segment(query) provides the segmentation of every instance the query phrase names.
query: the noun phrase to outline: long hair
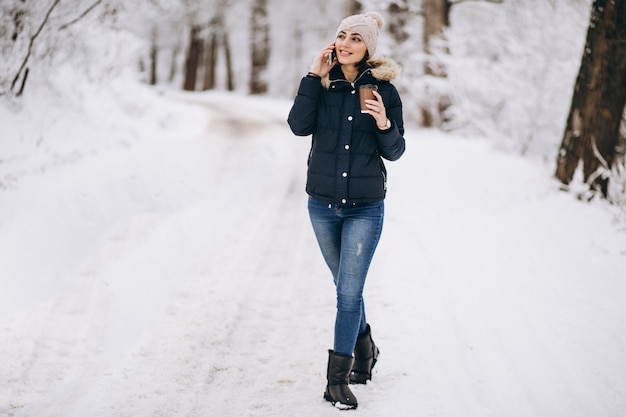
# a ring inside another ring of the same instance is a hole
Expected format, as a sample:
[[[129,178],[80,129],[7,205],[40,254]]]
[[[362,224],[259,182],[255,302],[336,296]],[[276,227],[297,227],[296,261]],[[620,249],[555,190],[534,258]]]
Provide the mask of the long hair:
[[[369,53],[367,50],[364,57],[359,63],[358,62],[356,66],[359,72],[360,73],[361,73],[367,69],[369,68],[368,62],[367,62],[369,59]]]

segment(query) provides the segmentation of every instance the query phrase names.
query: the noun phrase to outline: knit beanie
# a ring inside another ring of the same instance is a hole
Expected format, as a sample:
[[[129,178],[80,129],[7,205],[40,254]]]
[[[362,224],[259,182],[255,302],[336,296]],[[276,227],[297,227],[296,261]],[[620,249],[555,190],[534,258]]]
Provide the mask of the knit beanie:
[[[337,35],[342,31],[350,31],[360,34],[363,38],[366,45],[370,58],[374,55],[376,51],[378,35],[384,24],[384,19],[378,12],[369,12],[364,14],[358,14],[347,17],[341,22],[337,30]]]

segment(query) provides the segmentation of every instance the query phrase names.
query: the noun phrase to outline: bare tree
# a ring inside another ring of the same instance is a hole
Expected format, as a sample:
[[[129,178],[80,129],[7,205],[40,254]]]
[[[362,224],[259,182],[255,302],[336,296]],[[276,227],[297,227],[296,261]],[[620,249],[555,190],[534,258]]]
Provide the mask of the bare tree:
[[[218,34],[213,30],[209,35],[207,46],[204,50],[204,67],[203,90],[210,90],[215,88],[216,82],[216,66],[219,43]]]
[[[251,68],[249,89],[251,94],[261,94],[267,92],[268,88],[268,82],[266,73],[270,56],[270,31],[267,6],[267,0],[253,0],[252,6],[251,23]]]
[[[226,87],[228,91],[234,91],[235,89],[234,73],[233,69],[232,56],[228,34],[228,32],[224,32],[222,39],[223,46],[225,58],[226,70],[226,83],[227,83]]]
[[[203,62],[204,66],[204,79],[203,90],[209,90],[217,87],[216,81],[218,58],[221,52],[223,52],[224,63],[226,75],[226,87],[228,91],[234,90],[234,75],[232,65],[232,60],[228,35],[224,22],[225,18],[224,11],[224,7],[217,12],[215,17],[209,25],[206,43],[208,46],[205,50]]]
[[[441,57],[449,53],[446,42],[445,33],[450,24],[450,12],[453,6],[470,0],[424,0],[422,5],[424,20],[423,42],[425,55],[424,66],[424,74],[431,80],[427,81],[428,97],[422,100],[421,109],[422,125],[427,127],[440,126],[444,125],[447,120],[445,113],[452,103],[449,95],[442,86],[441,79],[447,78],[447,71]],[[502,3],[504,0],[473,0],[477,1],[484,1],[492,3]]]
[[[426,77],[441,78],[447,78],[447,73],[445,67],[438,55],[448,53],[445,41],[445,30],[449,25],[449,15],[451,3],[449,0],[424,0],[423,5],[424,25],[423,42],[425,55],[424,68],[424,73]],[[421,111],[422,125],[427,127],[440,126],[444,123],[445,118],[444,114],[446,110],[450,105],[449,95],[444,91],[439,88],[431,88],[428,95],[422,102]],[[430,84],[437,85],[437,81],[433,80]]]
[[[583,178],[592,190],[600,190],[606,198],[609,178],[606,174],[611,168],[615,158],[620,138],[619,131],[626,104],[626,0],[594,0],[586,42],[574,90],[566,127],[557,160],[556,177],[564,184],[570,183],[581,160],[583,167]]]
[[[202,28],[196,25],[191,27],[189,48],[187,54],[185,69],[185,73],[183,89],[187,91],[195,91],[196,89],[197,78],[203,47],[203,40],[201,36]]]
[[[436,41],[444,39],[444,31],[449,25],[449,16],[451,4],[450,0],[423,0],[424,27],[424,46],[427,57],[424,69],[425,74],[440,77],[446,77],[446,70],[442,63],[434,57],[435,53],[439,50],[448,51],[444,43],[438,45]]]
[[[157,37],[158,37],[156,28],[153,28],[152,37],[151,36],[149,56],[150,60],[149,77],[149,85],[156,85],[158,81],[157,71],[158,63],[159,50],[157,42]]]

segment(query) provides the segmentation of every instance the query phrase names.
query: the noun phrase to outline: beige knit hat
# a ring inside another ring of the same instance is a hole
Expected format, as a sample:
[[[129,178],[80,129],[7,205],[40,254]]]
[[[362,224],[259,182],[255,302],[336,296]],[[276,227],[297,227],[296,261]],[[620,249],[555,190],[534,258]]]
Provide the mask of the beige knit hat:
[[[346,30],[360,34],[363,38],[366,45],[370,58],[374,55],[376,51],[378,35],[384,24],[384,19],[378,12],[369,12],[364,14],[358,14],[347,17],[341,22],[337,30],[337,35],[342,31],[346,31]]]

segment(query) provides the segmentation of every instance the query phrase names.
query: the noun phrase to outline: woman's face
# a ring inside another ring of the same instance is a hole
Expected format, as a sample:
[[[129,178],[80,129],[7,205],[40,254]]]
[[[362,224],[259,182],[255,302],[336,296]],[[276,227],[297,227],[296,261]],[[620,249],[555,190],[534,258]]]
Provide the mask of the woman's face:
[[[347,31],[340,31],[335,41],[335,46],[338,62],[342,65],[355,65],[362,61],[367,51],[367,47],[361,35],[355,32]]]

